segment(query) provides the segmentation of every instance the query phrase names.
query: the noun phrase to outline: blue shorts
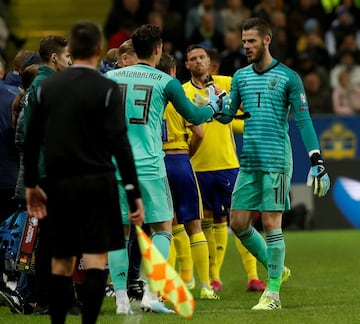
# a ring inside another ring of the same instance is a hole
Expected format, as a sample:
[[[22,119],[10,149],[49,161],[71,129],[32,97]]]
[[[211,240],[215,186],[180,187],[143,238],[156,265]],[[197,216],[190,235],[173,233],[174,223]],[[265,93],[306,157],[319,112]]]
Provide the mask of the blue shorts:
[[[215,214],[224,215],[228,214],[227,210],[230,209],[231,201],[231,197],[232,193],[239,170],[237,167],[233,169],[221,170],[215,171],[197,172],[196,175],[198,180],[203,203],[205,209],[212,210]]]
[[[188,154],[167,154],[165,157],[165,163],[175,212],[179,224],[183,224],[190,221],[202,218],[203,214],[198,183],[191,165]]]
[[[167,221],[173,219],[173,207],[171,195],[167,178],[148,180],[139,180],[140,189],[142,197],[144,207],[145,211],[145,219],[144,223],[147,224],[162,222]],[[123,224],[128,224],[130,223],[128,218],[129,210],[127,202],[127,196],[121,181],[119,181],[119,190],[120,202],[122,217]]]
[[[291,179],[289,175],[283,173],[258,171],[250,172],[240,171],[238,178],[236,182],[232,197],[232,201],[231,210],[254,210],[262,212],[263,211],[284,211],[290,209],[290,195],[289,197]]]

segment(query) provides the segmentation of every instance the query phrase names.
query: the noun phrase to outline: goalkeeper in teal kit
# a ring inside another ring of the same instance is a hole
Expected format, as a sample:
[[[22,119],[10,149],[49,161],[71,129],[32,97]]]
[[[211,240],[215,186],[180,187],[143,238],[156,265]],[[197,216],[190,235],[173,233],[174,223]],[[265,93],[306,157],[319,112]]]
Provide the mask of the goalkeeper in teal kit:
[[[313,186],[314,194],[322,198],[330,188],[330,180],[321,157],[318,140],[310,117],[308,103],[301,79],[298,74],[272,57],[269,51],[272,34],[269,24],[261,18],[250,18],[242,25],[242,42],[250,65],[237,71],[233,77],[230,94],[223,99],[223,112],[216,117],[220,122],[229,123],[241,105],[247,118],[244,127],[243,146],[240,159],[240,171],[233,191],[230,218],[230,225],[236,236],[249,251],[264,265],[268,273],[267,286],[258,303],[252,310],[273,310],[282,308],[279,295],[281,284],[289,278],[290,270],[284,266],[285,252],[285,244],[281,227],[282,213],[290,208],[289,192],[292,174],[292,153],[290,139],[288,133],[288,114],[292,112],[311,162],[307,185]],[[253,211],[261,211],[265,240],[251,225]]]

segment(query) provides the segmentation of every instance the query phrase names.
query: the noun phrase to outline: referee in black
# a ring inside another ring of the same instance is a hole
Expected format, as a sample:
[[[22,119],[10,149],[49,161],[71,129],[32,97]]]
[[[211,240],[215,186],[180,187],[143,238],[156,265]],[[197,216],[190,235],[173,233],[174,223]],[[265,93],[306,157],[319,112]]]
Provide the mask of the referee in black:
[[[50,313],[52,324],[65,323],[66,313],[71,304],[73,290],[71,276],[75,266],[76,258],[82,255],[86,271],[82,317],[82,324],[95,323],[103,301],[105,278],[104,270],[107,263],[107,254],[109,250],[115,250],[125,247],[119,203],[119,198],[112,160],[114,156],[123,178],[124,184],[133,189],[128,196],[133,211],[129,216],[131,221],[135,224],[141,225],[145,216],[132,153],[127,134],[123,96],[118,86],[113,82],[99,74],[96,70],[102,51],[102,35],[99,26],[91,22],[83,21],[72,26],[69,38],[69,49],[73,59],[73,66],[51,76],[42,82],[38,90],[36,103],[32,109],[30,115],[24,150],[26,197],[29,215],[39,218],[49,217],[49,231],[51,231],[52,267],[50,294]],[[37,168],[40,148],[44,150],[45,166],[47,177],[44,185],[40,189]]]

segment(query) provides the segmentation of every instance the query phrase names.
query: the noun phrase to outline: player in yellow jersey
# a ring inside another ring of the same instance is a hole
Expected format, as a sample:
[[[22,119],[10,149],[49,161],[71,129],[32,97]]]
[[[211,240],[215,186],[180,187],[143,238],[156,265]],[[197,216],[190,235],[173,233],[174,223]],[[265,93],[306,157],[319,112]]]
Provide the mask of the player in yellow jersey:
[[[217,300],[219,298],[211,287],[209,276],[209,253],[207,240],[201,228],[202,206],[199,190],[196,178],[190,162],[189,151],[187,122],[175,109],[171,103],[168,103],[165,110],[162,131],[163,145],[163,149],[165,153],[165,162],[168,179],[173,201],[174,211],[173,238],[177,251],[178,257],[187,259],[188,263],[187,269],[180,269],[180,274],[183,278],[188,272],[188,277],[183,281],[188,282],[193,280],[193,261],[201,283],[200,299]],[[176,61],[171,55],[164,53],[163,54],[157,68],[173,76],[176,76]],[[189,125],[194,130],[201,126]]]
[[[205,123],[201,125],[201,132],[196,131],[192,133],[192,142],[198,138],[202,138],[201,144],[191,157],[191,163],[198,179],[204,207],[204,219],[201,223],[209,245],[211,283],[215,291],[221,291],[222,287],[220,273],[227,246],[228,236],[228,225],[227,221],[232,192],[239,169],[239,163],[236,150],[232,124],[223,125],[212,118]],[[210,74],[210,56],[206,49],[199,45],[190,45],[186,52],[186,68],[191,72],[191,80],[182,85],[186,94],[191,100],[199,95],[206,98],[206,88],[210,83],[223,90],[230,92],[231,77]],[[260,281],[258,277],[255,258],[242,246],[237,244],[248,278],[247,291],[261,291],[265,289],[264,282]]]

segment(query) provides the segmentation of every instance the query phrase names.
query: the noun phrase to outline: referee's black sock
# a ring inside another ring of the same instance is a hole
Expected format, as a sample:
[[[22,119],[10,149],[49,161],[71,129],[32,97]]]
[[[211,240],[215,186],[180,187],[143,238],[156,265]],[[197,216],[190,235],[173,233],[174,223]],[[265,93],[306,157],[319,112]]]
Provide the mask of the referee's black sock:
[[[82,324],[92,324],[96,323],[97,318],[99,314],[102,304],[105,292],[105,279],[104,281],[105,272],[104,270],[96,269],[88,269],[85,273],[85,280],[83,286],[83,297],[82,320]]]
[[[66,316],[68,310],[72,305],[74,297],[74,290],[73,286],[72,277],[51,274],[49,298],[49,308],[51,319],[52,324],[64,324]]]

